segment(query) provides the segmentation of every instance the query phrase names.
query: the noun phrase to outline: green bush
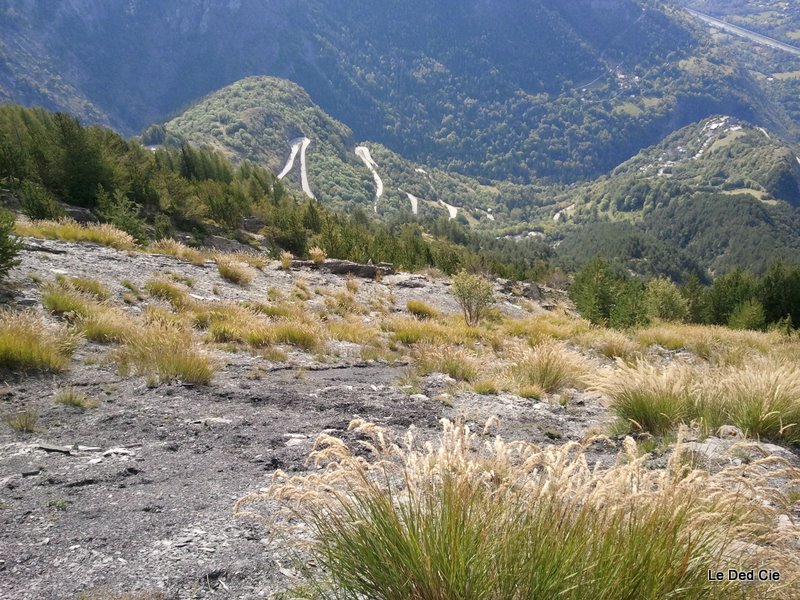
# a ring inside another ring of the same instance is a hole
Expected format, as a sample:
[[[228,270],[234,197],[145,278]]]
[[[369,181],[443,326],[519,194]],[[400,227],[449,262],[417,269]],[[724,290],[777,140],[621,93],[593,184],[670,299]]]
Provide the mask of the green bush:
[[[754,299],[750,299],[736,305],[729,317],[728,322],[728,326],[734,329],[763,330],[766,324],[765,313],[763,306],[760,301]]]
[[[684,322],[689,316],[688,302],[681,294],[677,286],[670,280],[663,278],[656,278],[647,283],[645,294],[645,303],[648,317],[668,321]]]
[[[62,207],[48,190],[37,184],[27,181],[22,184],[21,195],[21,208],[23,213],[32,220],[56,220],[64,216],[65,213]]]
[[[468,326],[477,326],[487,307],[494,303],[493,286],[491,282],[482,277],[463,271],[452,278],[452,293],[462,308],[466,322]]]
[[[4,209],[0,208],[0,278],[4,277],[8,272],[12,268],[19,262],[17,258],[22,243],[15,237],[11,236],[15,220],[12,213]]]

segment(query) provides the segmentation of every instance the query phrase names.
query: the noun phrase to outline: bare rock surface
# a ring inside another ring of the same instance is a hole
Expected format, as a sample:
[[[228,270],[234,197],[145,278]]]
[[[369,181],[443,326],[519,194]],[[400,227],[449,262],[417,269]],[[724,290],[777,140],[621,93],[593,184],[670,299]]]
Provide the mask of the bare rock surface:
[[[23,435],[0,423],[0,599],[31,600],[105,598],[126,594],[155,594],[162,598],[264,598],[291,585],[291,549],[267,546],[269,530],[263,523],[233,516],[234,501],[269,484],[274,471],[302,472],[317,436],[323,432],[354,441],[347,424],[359,417],[403,434],[412,424],[421,439],[436,439],[442,418],[466,422],[479,432],[488,418],[498,416],[501,424],[491,434],[543,444],[579,441],[603,430],[610,417],[598,396],[570,389],[537,402],[506,394],[487,396],[465,390],[443,373],[424,377],[414,394],[404,387],[411,365],[362,359],[358,344],[329,341],[325,351],[312,354],[287,348],[285,361],[216,349],[222,366],[207,387],[174,382],[150,387],[143,377],[120,377],[113,362],[103,359],[108,347],[83,342],[67,372],[53,376],[4,372],[0,389],[0,416],[27,409],[38,413],[37,432]],[[127,290],[122,281],[141,287],[153,276],[191,283],[191,296],[208,301],[263,301],[271,292],[288,296],[301,287],[308,290],[308,306],[324,306],[326,294],[344,291],[347,279],[326,269],[281,270],[273,263],[256,272],[252,283],[244,288],[222,280],[213,262],[195,265],[164,255],[120,252],[97,245],[27,239],[20,264],[10,275],[12,305],[41,311],[39,284],[59,275],[93,277],[104,283],[117,301]],[[359,279],[357,296],[364,307],[382,301],[389,311],[363,314],[364,323],[374,323],[405,310],[407,300],[422,300],[444,314],[460,312],[445,279],[387,272],[381,280]],[[502,282],[498,283],[499,309],[512,316],[531,314],[520,302],[552,302],[546,290],[530,285],[504,295]],[[68,385],[98,401],[95,408],[82,410],[53,403],[54,392]],[[587,455],[591,461],[613,462],[619,449],[619,439],[593,445]]]

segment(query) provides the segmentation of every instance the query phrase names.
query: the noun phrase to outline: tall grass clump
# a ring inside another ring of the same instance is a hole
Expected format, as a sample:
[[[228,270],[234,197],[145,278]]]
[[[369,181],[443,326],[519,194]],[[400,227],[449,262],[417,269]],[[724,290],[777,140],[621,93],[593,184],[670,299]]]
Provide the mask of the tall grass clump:
[[[136,241],[131,235],[107,223],[101,224],[91,223],[81,224],[71,219],[30,221],[20,218],[15,225],[15,231],[18,235],[32,237],[78,242],[93,242],[120,250],[130,250],[136,248]]]
[[[158,241],[150,245],[147,249],[150,252],[172,256],[189,262],[196,265],[203,265],[208,257],[208,255],[194,248],[192,248],[178,241],[166,238]]]
[[[250,284],[254,278],[253,272],[244,264],[236,260],[221,256],[217,258],[218,272],[222,278],[236,285],[245,286]]]
[[[584,385],[587,372],[587,367],[581,356],[570,351],[562,344],[554,341],[547,341],[542,343],[535,348],[522,351],[512,357],[512,364],[509,370],[509,377],[521,388],[536,387],[545,392],[551,393],[567,387],[579,387]]]
[[[318,598],[483,600],[545,598],[585,600],[688,598],[797,598],[800,558],[792,548],[800,529],[789,519],[781,532],[777,526],[781,493],[772,487],[777,475],[792,484],[800,479],[798,471],[774,459],[724,469],[714,474],[685,468],[677,451],[664,470],[649,469],[630,437],[616,466],[592,469],[585,455],[588,445],[574,443],[542,448],[523,441],[506,443],[498,437],[485,442],[466,427],[446,422],[439,444],[419,443],[410,432],[401,446],[388,431],[358,420],[350,427],[368,440],[352,451],[342,439],[320,436],[308,461],[315,469],[301,476],[277,471],[269,488],[237,501],[236,514],[264,519],[279,536],[278,543],[298,545],[299,558],[317,565],[302,570],[307,583]],[[735,581],[709,581],[708,570],[747,569],[763,565],[781,571],[781,581],[743,586]]]
[[[144,375],[152,382],[161,383],[172,380],[179,380],[186,383],[207,384],[211,381],[216,366],[207,354],[196,348],[189,333],[171,326],[154,323],[144,328],[129,339],[114,355],[120,372],[124,376],[135,374]]]
[[[81,317],[87,317],[90,313],[96,304],[88,297],[65,284],[56,284],[50,283],[42,286],[41,300],[43,307],[55,315],[61,316],[65,315]]]
[[[78,338],[66,328],[47,326],[37,314],[27,311],[19,312],[4,309],[0,311],[0,368],[12,370],[31,371],[49,371],[56,372],[66,369],[76,348]]]
[[[695,397],[699,395],[698,380],[699,371],[685,364],[675,363],[665,367],[653,365],[639,360],[635,365],[618,364],[618,368],[600,378],[596,385],[596,389],[611,399],[611,407],[622,422],[624,429],[645,431],[655,436],[660,436],[675,430],[680,423],[688,423],[700,416],[701,408],[695,401]]]
[[[409,313],[420,319],[430,319],[438,316],[438,312],[436,309],[424,302],[419,300],[412,299],[407,301],[406,307]]]
[[[476,357],[462,348],[456,346],[423,344],[417,347],[415,354],[417,369],[420,374],[428,374],[436,372],[446,374],[458,381],[471,382],[475,380],[478,374],[478,361]]]
[[[175,308],[179,310],[190,306],[190,298],[187,292],[180,287],[163,279],[151,279],[146,282],[144,286],[146,290],[152,297],[164,300],[168,302]]]

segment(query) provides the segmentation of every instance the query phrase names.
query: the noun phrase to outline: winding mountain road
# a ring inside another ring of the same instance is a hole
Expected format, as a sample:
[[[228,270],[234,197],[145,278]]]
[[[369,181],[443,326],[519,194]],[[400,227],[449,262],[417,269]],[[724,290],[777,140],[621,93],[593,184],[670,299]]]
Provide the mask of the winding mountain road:
[[[382,180],[377,171],[377,165],[371,156],[369,149],[365,146],[359,146],[355,148],[355,153],[364,163],[371,172],[373,176],[376,185],[376,189],[374,205],[374,210],[377,214],[377,207],[379,199],[382,197],[384,190],[384,185]]]
[[[771,37],[740,27],[698,11],[687,8],[685,10],[694,17],[708,24],[738,36],[768,47],[785,51],[800,57],[800,48],[790,45]]]
[[[308,180],[306,164],[306,150],[311,143],[310,139],[306,137],[300,137],[291,141],[292,146],[291,153],[282,171],[276,176],[280,181],[293,170],[298,153],[300,154],[301,186],[304,193],[311,199],[316,199],[310,188]]]

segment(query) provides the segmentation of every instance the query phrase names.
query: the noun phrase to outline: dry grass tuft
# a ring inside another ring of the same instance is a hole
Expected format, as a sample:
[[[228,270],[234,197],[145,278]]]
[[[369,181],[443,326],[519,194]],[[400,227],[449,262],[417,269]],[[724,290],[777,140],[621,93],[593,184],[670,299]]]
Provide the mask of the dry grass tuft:
[[[327,327],[329,333],[332,338],[339,341],[343,341],[365,345],[376,342],[380,337],[380,330],[376,327],[367,325],[360,319],[356,317],[350,317],[345,320],[328,322]]]
[[[76,335],[65,328],[47,326],[38,314],[28,311],[15,312],[8,310],[0,310],[0,369],[28,371],[61,371],[66,369],[75,350],[79,339]]]
[[[316,245],[308,250],[309,258],[316,264],[323,264],[327,256],[326,251]]]
[[[588,371],[588,366],[580,355],[569,350],[562,343],[551,341],[544,341],[535,348],[518,351],[511,356],[512,363],[508,370],[508,376],[516,385],[518,389],[528,388],[534,386],[548,393],[554,392],[567,387],[580,387],[585,384]]]
[[[307,582],[324,596],[380,599],[421,598],[485,600],[503,598],[562,598],[566,600],[673,597],[719,599],[731,597],[789,599],[800,595],[800,558],[794,548],[800,529],[781,509],[784,499],[775,482],[796,486],[800,473],[775,457],[710,473],[685,467],[677,450],[663,470],[650,469],[629,437],[619,461],[609,468],[592,468],[585,453],[589,446],[572,443],[542,448],[524,441],[506,442],[498,438],[485,441],[466,427],[445,422],[440,444],[418,442],[411,431],[400,445],[390,432],[361,420],[350,424],[363,441],[352,451],[342,439],[320,435],[308,462],[315,468],[303,475],[276,473],[269,488],[237,501],[236,513],[262,519],[279,534],[278,543],[295,545],[316,567],[303,570]],[[708,570],[760,568],[763,564],[782,573],[781,581],[745,586],[729,581],[709,581]]]
[[[93,278],[81,277],[72,277],[67,280],[68,285],[79,292],[93,297],[99,301],[103,301],[108,300],[111,296],[110,291],[99,281]]]
[[[419,344],[415,349],[414,354],[418,373],[424,375],[436,372],[446,374],[458,381],[473,382],[478,376],[478,360],[475,355],[460,347],[448,345]]]
[[[172,380],[179,380],[187,383],[208,384],[211,380],[216,367],[209,356],[196,347],[189,333],[168,325],[150,324],[128,340],[114,355],[120,372],[124,377],[134,373],[147,376],[150,381],[161,383]]]
[[[287,271],[291,269],[293,262],[294,258],[291,252],[286,251],[282,251],[279,257],[280,265],[282,269]]]
[[[235,260],[226,257],[218,256],[217,261],[218,272],[223,279],[237,285],[244,286],[249,285],[255,277],[254,273],[244,264]]]
[[[194,248],[192,248],[178,241],[171,239],[162,239],[150,245],[147,250],[152,253],[162,254],[175,257],[189,262],[195,265],[203,265],[209,257],[209,255]]]
[[[39,431],[36,426],[38,421],[38,414],[34,411],[30,410],[26,410],[14,414],[5,416],[4,420],[7,425],[15,431],[22,433],[34,433]]]
[[[593,349],[599,354],[608,358],[619,358],[627,362],[635,358],[641,354],[641,347],[622,332],[606,329],[594,328],[590,331],[582,334],[577,337],[575,341],[584,348]]]
[[[88,398],[85,394],[77,390],[74,387],[71,386],[60,389],[56,394],[53,401],[58,404],[83,410],[96,407],[97,406],[97,402]]]
[[[697,423],[706,432],[713,433],[723,425],[734,425],[751,437],[800,446],[800,368],[795,362],[761,358],[741,367],[728,366],[715,368],[707,365],[694,367],[676,362],[666,367],[657,367],[640,361],[632,366],[624,365],[600,379],[596,388],[611,399],[611,406],[619,417],[630,425],[627,429],[639,429],[657,436],[669,433],[682,424]]]
[[[406,307],[409,313],[420,319],[431,319],[437,317],[439,313],[436,309],[424,302],[419,300],[412,300],[407,301]]]
[[[592,326],[589,322],[568,315],[557,313],[547,313],[524,319],[514,320],[506,323],[504,328],[507,335],[526,339],[531,346],[535,346],[549,339],[562,340],[572,339],[591,330]]]
[[[92,223],[80,224],[71,219],[64,219],[57,221],[42,220],[38,221],[30,221],[21,218],[16,221],[14,229],[17,235],[74,242],[89,242],[96,243],[120,250],[132,250],[137,246],[133,237],[109,224],[96,224]]]
[[[152,297],[165,300],[171,304],[175,309],[180,310],[184,309],[190,306],[191,300],[187,292],[180,287],[168,281],[161,279],[151,279],[146,282],[144,286],[146,290]]]

